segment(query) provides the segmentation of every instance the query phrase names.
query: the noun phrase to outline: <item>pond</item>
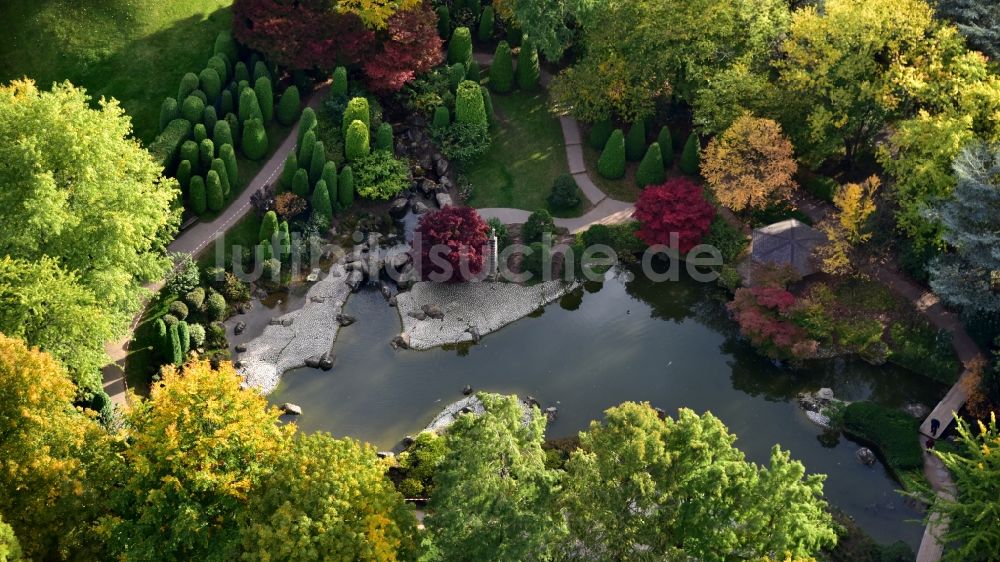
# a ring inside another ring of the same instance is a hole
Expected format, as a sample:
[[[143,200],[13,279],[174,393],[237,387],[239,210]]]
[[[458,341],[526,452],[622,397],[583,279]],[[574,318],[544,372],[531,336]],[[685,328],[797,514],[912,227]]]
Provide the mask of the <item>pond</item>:
[[[880,465],[864,467],[853,456],[859,446],[843,438],[835,444],[821,439],[822,429],[809,422],[793,400],[798,393],[830,386],[840,399],[869,400],[893,407],[916,401],[932,406],[945,389],[903,369],[839,360],[817,362],[794,372],[758,356],[738,335],[715,288],[690,281],[653,283],[626,270],[608,274],[604,283],[590,284],[534,315],[484,338],[479,345],[422,352],[391,350],[389,340],[400,331],[400,318],[375,289],[365,289],[350,298],[344,310],[359,321],[341,331],[335,346],[336,364],[331,372],[305,368],[289,371],[270,399],[274,403],[292,402],[303,407],[304,415],[295,420],[304,431],[321,430],[374,443],[380,449],[391,449],[403,436],[418,433],[445,405],[459,399],[466,383],[478,390],[534,396],[543,406],[558,405],[559,418],[548,426],[548,437],[571,436],[602,415],[603,410],[625,401],[647,401],[673,415],[680,406],[717,415],[738,437],[737,445],[755,462],[767,462],[772,445],[780,444],[812,472],[828,474],[825,490],[830,502],[851,516],[880,542],[905,541],[916,549],[922,533],[919,514],[896,491],[897,485]],[[280,308],[294,304],[297,298],[290,298]],[[260,332],[253,326],[247,336]]]

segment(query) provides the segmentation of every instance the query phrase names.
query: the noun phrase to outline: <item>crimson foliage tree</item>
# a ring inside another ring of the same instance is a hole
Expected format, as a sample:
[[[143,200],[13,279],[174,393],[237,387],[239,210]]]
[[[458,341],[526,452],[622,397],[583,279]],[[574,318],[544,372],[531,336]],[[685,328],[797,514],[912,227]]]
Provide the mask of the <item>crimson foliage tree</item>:
[[[470,280],[481,272],[484,264],[484,250],[487,243],[488,225],[474,209],[466,207],[448,207],[439,211],[425,214],[420,218],[415,245],[420,254],[422,279],[440,282],[457,282]]]
[[[672,232],[677,234],[677,249],[682,255],[698,244],[709,229],[715,214],[714,208],[707,202],[699,185],[687,178],[673,178],[663,184],[647,187],[641,194],[636,204],[634,216],[642,225],[636,236],[649,245],[659,244],[670,245]]]
[[[361,62],[370,52],[375,39],[374,33],[367,29],[355,14],[336,11],[329,0],[300,0],[293,2],[281,2],[274,0],[235,0],[233,7],[233,25],[234,33],[239,42],[265,54],[270,61],[292,69],[314,69],[331,70],[340,64],[355,64]]]
[[[442,62],[444,57],[442,48],[443,42],[437,33],[437,16],[428,1],[412,9],[398,12],[389,19],[387,33],[380,52],[368,59],[363,66],[369,89],[378,93],[391,93],[399,90],[418,75],[428,71]]]
[[[794,322],[795,314],[803,306],[795,296],[782,286],[768,284],[766,285],[737,289],[733,301],[727,306],[740,327],[741,333],[763,354],[773,359],[790,360],[806,359],[814,356],[819,344],[808,337],[807,332]]]

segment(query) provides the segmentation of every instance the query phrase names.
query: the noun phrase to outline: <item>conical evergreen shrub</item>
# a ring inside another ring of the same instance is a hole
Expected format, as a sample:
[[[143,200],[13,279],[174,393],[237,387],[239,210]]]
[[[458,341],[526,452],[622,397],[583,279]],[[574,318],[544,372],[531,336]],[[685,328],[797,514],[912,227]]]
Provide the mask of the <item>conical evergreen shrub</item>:
[[[314,189],[311,201],[313,212],[318,214],[328,220],[332,219],[333,211],[331,202],[329,198],[329,193],[327,185],[325,181],[321,179],[317,183]]]
[[[466,27],[459,27],[454,30],[448,46],[448,64],[461,63],[466,66],[472,61],[472,43],[470,30]]]
[[[510,92],[513,86],[514,72],[509,44],[505,41],[501,41],[497,46],[489,72],[490,80],[490,87],[493,91],[501,94]]]
[[[680,170],[685,174],[689,176],[697,176],[700,171],[700,142],[696,133],[692,132],[688,138],[683,150],[679,164]]]
[[[626,137],[626,160],[633,162],[641,161],[646,151],[646,135],[644,122],[640,120],[631,126]]]
[[[224,205],[224,195],[220,177],[214,170],[210,170],[206,176],[206,200],[207,206],[210,211],[221,211]]]
[[[204,180],[199,174],[191,177],[189,184],[189,203],[192,211],[199,216],[205,214],[207,207],[207,199],[206,188]]]
[[[354,184],[353,173],[350,165],[343,168],[338,179],[338,199],[341,207],[346,209],[352,205],[354,200]]]
[[[598,161],[598,171],[602,177],[609,179],[621,179],[625,174],[625,139],[621,129],[615,129],[610,137]]]
[[[637,170],[636,177],[636,181],[640,189],[649,185],[657,185],[665,182],[665,173],[659,144],[654,142],[649,147]]]
[[[661,155],[665,169],[669,169],[673,165],[674,151],[672,136],[670,130],[667,126],[663,126],[658,134],[657,141],[660,147]]]
[[[529,38],[523,41],[520,51],[517,67],[517,80],[519,88],[525,91],[531,91],[537,88],[540,77],[540,67],[538,54],[533,42]]]

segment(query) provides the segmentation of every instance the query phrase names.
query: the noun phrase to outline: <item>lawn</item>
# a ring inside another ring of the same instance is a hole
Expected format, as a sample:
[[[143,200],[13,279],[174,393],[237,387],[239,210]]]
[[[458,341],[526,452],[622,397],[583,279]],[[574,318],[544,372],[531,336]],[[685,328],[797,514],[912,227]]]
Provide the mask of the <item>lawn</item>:
[[[115,97],[132,119],[136,137],[148,144],[157,134],[160,104],[165,97],[176,95],[179,80],[185,72],[201,70],[212,52],[214,40],[219,31],[229,29],[231,25],[230,0],[104,0],[89,2],[70,0],[4,0],[0,15],[5,31],[0,39],[0,83],[27,76],[46,89],[53,81],[68,80],[87,89],[93,98]]]
[[[569,173],[561,127],[558,120],[549,113],[546,92],[518,92],[507,95],[493,95],[493,101],[497,123],[493,132],[493,144],[489,152],[463,169],[464,175],[474,189],[468,204],[474,207],[507,207],[528,210],[549,209],[547,199],[554,181],[560,175]],[[584,202],[578,208],[554,213],[557,216],[579,216],[584,209]]]

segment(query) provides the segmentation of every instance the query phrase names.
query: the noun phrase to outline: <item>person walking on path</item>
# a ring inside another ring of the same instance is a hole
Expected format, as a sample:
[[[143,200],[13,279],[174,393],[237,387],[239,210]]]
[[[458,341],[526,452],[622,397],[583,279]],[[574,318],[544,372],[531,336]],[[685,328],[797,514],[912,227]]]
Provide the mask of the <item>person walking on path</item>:
[[[937,437],[937,433],[939,430],[940,426],[940,422],[937,418],[932,418],[931,421],[931,432],[932,436]]]

